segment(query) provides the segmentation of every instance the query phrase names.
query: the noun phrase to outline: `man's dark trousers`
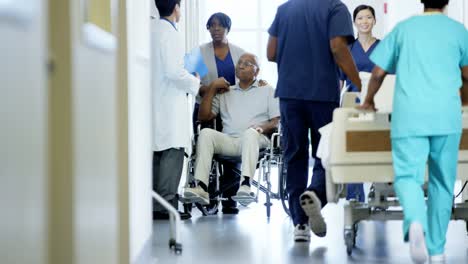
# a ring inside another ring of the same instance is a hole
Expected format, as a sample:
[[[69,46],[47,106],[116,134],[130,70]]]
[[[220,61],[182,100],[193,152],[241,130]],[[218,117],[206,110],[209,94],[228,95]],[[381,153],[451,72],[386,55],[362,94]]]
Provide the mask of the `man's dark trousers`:
[[[289,196],[289,206],[294,225],[307,223],[308,219],[301,207],[299,200],[301,194],[307,189],[315,192],[324,207],[327,203],[326,190],[325,171],[316,155],[317,150],[320,139],[320,134],[318,129],[326,125],[332,121],[333,110],[338,107],[338,103],[334,102],[321,102],[291,99],[280,99],[280,108],[285,140],[284,148],[284,157],[287,168],[287,189]],[[312,150],[312,156],[315,160],[313,171],[312,183],[307,187],[308,178],[309,156],[309,131]]]
[[[172,148],[162,151],[153,152],[153,190],[161,196],[167,201],[172,204],[174,208],[178,209],[178,205],[177,192],[181,177],[184,161],[184,148]],[[153,212],[164,212],[167,210],[153,199]]]

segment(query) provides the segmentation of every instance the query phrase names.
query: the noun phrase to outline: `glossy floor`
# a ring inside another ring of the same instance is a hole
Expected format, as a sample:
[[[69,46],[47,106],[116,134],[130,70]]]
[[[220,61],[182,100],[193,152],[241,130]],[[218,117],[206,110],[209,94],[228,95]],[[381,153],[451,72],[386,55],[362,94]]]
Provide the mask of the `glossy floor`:
[[[183,251],[181,255],[176,255],[168,249],[169,225],[168,221],[155,221],[150,257],[146,262],[170,264],[189,263],[218,264],[251,263],[255,264],[272,263],[296,264],[311,263],[410,263],[408,244],[404,243],[402,239],[401,221],[375,222],[360,222],[356,247],[349,258],[346,253],[343,237],[343,209],[342,204],[330,204],[325,207],[323,212],[328,225],[328,234],[324,239],[313,236],[310,243],[293,243],[293,229],[291,221],[283,211],[279,201],[275,201],[271,217],[267,220],[265,208],[262,203],[252,204],[247,208],[242,208],[237,216],[219,214],[215,216],[203,216],[195,209],[193,219],[183,222],[181,229]],[[464,221],[452,221],[449,227],[446,251],[448,258],[446,263],[468,263],[468,238]]]

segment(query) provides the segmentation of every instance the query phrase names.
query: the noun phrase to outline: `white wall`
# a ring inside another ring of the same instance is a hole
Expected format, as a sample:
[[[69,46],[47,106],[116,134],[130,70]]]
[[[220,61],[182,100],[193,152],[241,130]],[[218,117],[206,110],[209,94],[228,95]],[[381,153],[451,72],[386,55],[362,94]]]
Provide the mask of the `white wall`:
[[[447,12],[450,17],[466,25],[468,24],[468,18],[467,20],[468,12],[468,3],[466,3],[466,0],[450,0],[449,5],[447,9]]]
[[[102,52],[84,45],[79,41],[76,46],[75,61],[75,84],[73,91],[74,176],[75,226],[77,263],[117,263],[118,241],[119,230],[118,217],[117,146],[117,120],[116,111],[117,107],[115,79],[116,63],[116,54]]]
[[[151,105],[150,72],[150,18],[150,6],[154,6],[154,1],[144,0],[138,1],[130,1],[127,3],[128,51],[128,95],[129,125],[129,185],[130,207],[130,258],[132,262],[136,261],[144,248],[145,244],[149,241],[152,231],[152,204],[151,200],[152,180],[152,172]]]
[[[48,238],[47,221],[48,206],[47,201],[48,184],[47,173],[47,110],[46,61],[46,0],[32,0],[28,5],[21,6],[21,2],[13,1],[9,3],[25,8],[24,17],[19,13],[4,12],[6,5],[0,6],[0,33],[2,40],[0,44],[0,155],[0,235],[0,263],[5,264],[25,264],[32,263],[43,264],[47,263],[47,242]]]
[[[468,27],[468,3],[465,1],[463,5],[464,5],[464,21],[465,27]]]
[[[116,84],[117,56],[116,50],[106,45],[113,41],[115,46],[115,38],[106,32],[97,30],[88,34],[83,33],[82,16],[77,2],[73,2],[72,7],[72,41],[73,48],[72,73],[72,130],[74,195],[73,199],[74,213],[74,251],[76,264],[101,263],[118,263],[119,257],[119,235],[127,231],[119,225],[119,212],[122,208],[118,196],[123,194],[119,193],[118,132],[118,93]]]
[[[151,211],[151,172],[150,129],[149,54],[145,54],[141,45],[134,43],[149,41],[149,33],[145,34],[144,25],[140,20],[143,13],[148,14],[148,6],[141,1],[118,0],[119,13],[116,37],[99,30],[91,30],[89,35],[83,32],[83,16],[78,1],[68,0],[56,0],[55,4],[69,3],[70,7],[57,8],[57,20],[53,20],[55,25],[63,23],[63,27],[58,28],[54,37],[55,49],[63,48],[59,40],[68,38],[71,31],[70,51],[65,50],[58,54],[66,59],[60,60],[61,64],[69,64],[70,80],[55,84],[55,89],[71,89],[71,96],[61,95],[54,98],[54,102],[60,102],[62,96],[70,104],[56,104],[63,108],[71,107],[71,115],[59,118],[72,120],[70,124],[63,122],[65,127],[56,127],[57,132],[69,133],[70,142],[57,142],[71,145],[62,149],[70,163],[66,177],[70,179],[54,185],[55,199],[66,198],[54,216],[55,221],[66,235],[57,237],[51,244],[64,254],[54,255],[54,264],[71,263],[75,264],[104,263],[131,263],[141,251],[145,242],[149,240],[152,228]],[[58,180],[63,178],[58,172],[54,177]],[[59,192],[62,185],[67,191]],[[72,24],[67,29],[67,24],[70,19]],[[66,60],[67,54],[71,56],[71,60]]]
[[[396,24],[409,17],[415,15],[421,14],[423,11],[423,6],[419,1],[411,0],[413,1],[403,0],[396,0],[392,1],[388,1],[388,13],[387,22],[385,27],[385,33],[389,33],[393,28]]]
[[[380,0],[380,2],[387,2],[388,7],[388,11],[385,16],[384,31],[383,29],[384,35],[391,31],[396,24],[401,21],[410,17],[411,16],[421,14],[423,11],[423,5],[418,1],[398,0],[390,1],[386,1]],[[468,26],[468,3],[464,0],[450,0],[449,5],[447,8],[446,12],[448,16]]]

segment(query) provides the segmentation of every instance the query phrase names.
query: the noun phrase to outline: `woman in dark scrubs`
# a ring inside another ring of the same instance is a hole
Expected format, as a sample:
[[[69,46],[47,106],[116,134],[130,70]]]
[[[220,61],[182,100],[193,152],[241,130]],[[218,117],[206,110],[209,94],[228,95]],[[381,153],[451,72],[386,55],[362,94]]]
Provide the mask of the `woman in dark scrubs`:
[[[356,27],[358,31],[358,36],[356,40],[350,45],[350,50],[359,72],[372,72],[373,66],[374,68],[374,63],[369,59],[370,55],[378,44],[380,40],[374,37],[372,31],[375,25],[376,21],[375,15],[375,11],[373,7],[366,5],[360,5],[354,10],[353,15],[353,20]],[[358,91],[356,87],[349,80],[346,75],[342,74],[341,79],[346,82],[347,91],[356,92]]]
[[[380,40],[374,37],[372,31],[376,21],[374,8],[367,5],[360,5],[353,11],[353,20],[358,32],[358,37],[350,46],[350,50],[359,72],[371,72],[375,65],[370,59],[370,55],[378,44]],[[347,184],[347,199],[355,199],[360,202],[364,202],[365,198],[363,184]],[[352,92],[359,92],[357,89],[343,73],[341,78],[345,83],[347,91]]]

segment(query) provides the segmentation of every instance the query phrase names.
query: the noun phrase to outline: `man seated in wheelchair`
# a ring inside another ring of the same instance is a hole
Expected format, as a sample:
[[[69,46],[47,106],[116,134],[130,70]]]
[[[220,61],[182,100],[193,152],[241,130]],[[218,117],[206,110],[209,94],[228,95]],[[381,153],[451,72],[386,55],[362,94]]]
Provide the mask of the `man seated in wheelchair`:
[[[241,157],[241,185],[235,197],[254,198],[254,194],[251,190],[251,180],[255,173],[260,149],[265,148],[270,144],[269,136],[277,129],[279,122],[279,104],[278,99],[274,97],[274,90],[270,85],[259,87],[257,77],[260,71],[257,56],[246,52],[240,57],[235,69],[238,83],[232,86],[222,77],[211,83],[208,91],[204,96],[201,102],[198,117],[200,121],[204,122],[214,119],[219,113],[221,117],[223,128],[222,132],[209,128],[202,129],[198,138],[196,151],[195,178],[197,182],[197,186],[193,188],[185,188],[184,197],[198,203],[205,205],[209,204],[208,184],[211,165],[214,154],[226,156]]]

